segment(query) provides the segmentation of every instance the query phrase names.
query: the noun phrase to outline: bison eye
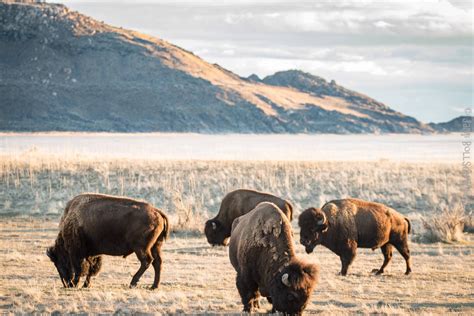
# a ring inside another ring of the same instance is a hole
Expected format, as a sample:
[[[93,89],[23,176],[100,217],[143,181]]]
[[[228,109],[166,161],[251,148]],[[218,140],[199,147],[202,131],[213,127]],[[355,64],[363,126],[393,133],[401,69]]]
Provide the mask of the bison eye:
[[[294,301],[296,298],[294,294],[290,293],[289,292],[287,299],[288,297],[288,301]]]

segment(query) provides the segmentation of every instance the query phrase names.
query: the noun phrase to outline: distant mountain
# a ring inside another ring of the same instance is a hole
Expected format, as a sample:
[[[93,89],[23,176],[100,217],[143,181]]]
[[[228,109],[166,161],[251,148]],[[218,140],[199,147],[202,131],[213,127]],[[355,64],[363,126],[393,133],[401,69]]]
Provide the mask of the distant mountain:
[[[261,82],[261,80],[258,75],[254,74],[253,74],[248,77],[247,78],[248,80],[256,82]]]
[[[472,132],[473,127],[472,124],[472,117],[470,116],[459,116],[447,122],[437,123],[431,123],[427,124],[436,131],[441,132],[463,132],[467,131]]]
[[[243,78],[215,64],[210,64],[190,52],[157,38],[107,25],[57,4],[33,4],[0,2],[0,130],[23,131],[65,130],[70,131],[113,131],[136,132],[149,131],[265,133],[417,133],[432,132],[432,128],[377,101],[316,76],[296,70],[279,72],[262,80],[256,76]]]

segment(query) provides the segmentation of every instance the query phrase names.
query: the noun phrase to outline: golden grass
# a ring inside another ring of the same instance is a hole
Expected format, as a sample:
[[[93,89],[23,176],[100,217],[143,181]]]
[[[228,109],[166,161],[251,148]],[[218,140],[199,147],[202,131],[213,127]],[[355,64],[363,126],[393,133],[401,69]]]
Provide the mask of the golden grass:
[[[91,289],[63,289],[54,267],[45,254],[46,247],[52,244],[56,236],[58,222],[39,219],[12,218],[1,220],[0,229],[0,312],[30,313],[35,312],[51,313],[57,311],[65,313],[239,313],[242,308],[235,284],[235,273],[229,261],[226,247],[210,247],[203,236],[186,237],[174,235],[164,244],[164,262],[161,287],[154,292],[146,289],[152,283],[153,269],[149,269],[142,278],[137,289],[128,289],[128,285],[134,272],[138,269],[138,261],[133,255],[125,258],[105,256],[102,272],[93,280]],[[414,273],[408,277],[403,275],[405,267],[403,258],[396,252],[384,276],[375,276],[369,272],[381,265],[384,256],[379,252],[361,248],[347,278],[336,275],[340,268],[339,258],[325,248],[317,248],[312,256],[304,254],[302,245],[296,245],[298,254],[319,264],[321,268],[320,283],[314,292],[306,312],[340,314],[360,313],[395,314],[435,314],[458,313],[469,314],[474,311],[472,285],[474,281],[474,244],[470,242],[462,245],[437,244],[431,245],[411,244]],[[262,313],[271,307],[262,300]],[[296,230],[295,240],[299,238]]]
[[[308,206],[318,206],[330,199],[351,196],[385,203],[408,215],[414,226],[412,237],[423,233],[422,217],[463,200],[461,168],[455,164],[409,163],[383,161],[375,162],[304,162],[172,161],[96,159],[70,155],[62,157],[33,153],[22,156],[0,156],[0,211],[3,215],[0,226],[0,312],[28,313],[32,312],[93,313],[240,313],[241,306],[235,283],[235,274],[229,262],[226,248],[210,247],[202,234],[204,221],[215,214],[225,193],[237,188],[245,187],[268,191],[291,200],[295,204],[296,215]],[[383,258],[380,251],[360,250],[347,278],[336,276],[340,269],[339,258],[325,248],[319,248],[310,256],[303,254],[303,246],[296,245],[298,254],[321,265],[320,283],[306,312],[339,314],[360,313],[394,314],[457,313],[469,314],[474,312],[473,294],[474,268],[472,235],[464,234],[462,244],[411,244],[414,274],[407,277],[403,275],[405,267],[401,255],[395,254],[385,276],[374,276],[369,272],[381,265]],[[160,290],[152,292],[145,288],[152,283],[152,269],[145,274],[138,289],[128,289],[127,285],[139,265],[134,255],[127,258],[106,257],[103,270],[94,281],[91,289],[62,289],[54,267],[45,255],[45,249],[55,241],[58,220],[66,202],[75,195],[84,191],[124,195],[149,201],[168,213],[175,231],[164,247],[164,270]],[[294,220],[295,241],[299,240],[299,231]],[[270,306],[263,300],[261,312]]]

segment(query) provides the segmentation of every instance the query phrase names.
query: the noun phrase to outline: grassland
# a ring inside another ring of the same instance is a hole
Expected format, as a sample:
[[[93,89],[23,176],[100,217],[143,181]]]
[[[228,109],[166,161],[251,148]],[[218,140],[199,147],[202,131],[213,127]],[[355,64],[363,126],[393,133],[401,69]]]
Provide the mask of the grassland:
[[[248,187],[271,192],[293,201],[297,213],[309,206],[319,206],[329,199],[351,196],[386,203],[408,216],[414,224],[411,246],[414,273],[408,277],[403,275],[404,263],[400,255],[396,253],[384,276],[374,276],[369,272],[383,263],[380,251],[360,249],[348,277],[337,276],[340,266],[338,257],[321,247],[311,255],[303,254],[303,246],[296,245],[298,254],[318,263],[321,269],[320,282],[307,309],[309,313],[443,314],[448,313],[472,314],[474,310],[474,243],[470,234],[462,234],[463,243],[420,243],[424,234],[423,221],[461,204],[465,192],[460,165],[451,164],[409,163],[384,161],[374,162],[238,162],[206,161],[98,160],[76,157],[66,159],[49,156],[30,155],[22,157],[3,156],[0,163],[0,312],[125,313],[240,313],[241,305],[235,285],[235,274],[229,262],[226,248],[209,246],[201,233],[203,222],[217,212],[221,200],[225,193],[240,187]],[[175,231],[163,248],[165,259],[161,288],[153,292],[145,289],[152,281],[152,269],[146,272],[137,289],[127,289],[131,276],[139,266],[135,257],[122,258],[106,257],[102,271],[89,289],[63,289],[54,267],[44,254],[46,247],[52,244],[57,233],[58,219],[67,200],[83,191],[125,195],[150,201],[170,215]],[[298,230],[294,222],[295,240],[299,240]],[[270,307],[263,300],[262,313]]]

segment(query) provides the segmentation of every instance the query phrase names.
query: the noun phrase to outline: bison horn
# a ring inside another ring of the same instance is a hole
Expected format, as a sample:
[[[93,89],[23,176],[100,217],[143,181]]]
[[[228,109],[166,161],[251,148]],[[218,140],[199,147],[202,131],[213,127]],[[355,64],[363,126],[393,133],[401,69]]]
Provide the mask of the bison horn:
[[[326,217],[324,213],[322,213],[322,216],[323,218],[317,222],[318,227],[320,225],[322,225],[326,223]]]
[[[286,273],[282,275],[282,282],[285,286],[290,287],[289,277],[288,273]]]
[[[216,230],[217,226],[215,222],[212,222],[212,229],[215,230]]]

